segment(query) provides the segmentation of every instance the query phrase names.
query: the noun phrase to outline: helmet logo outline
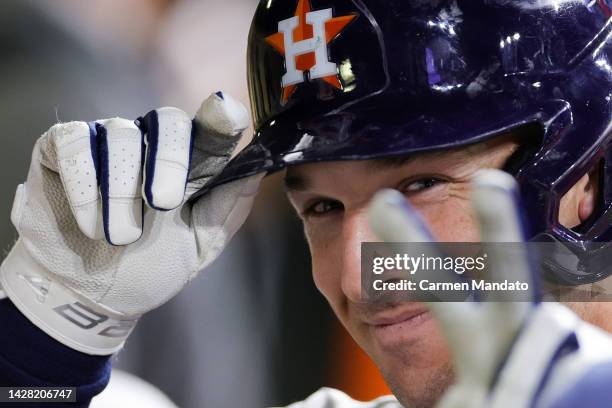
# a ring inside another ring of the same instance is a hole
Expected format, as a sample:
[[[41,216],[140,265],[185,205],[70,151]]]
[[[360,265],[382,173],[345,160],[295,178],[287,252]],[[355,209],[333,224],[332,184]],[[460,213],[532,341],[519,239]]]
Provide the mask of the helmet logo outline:
[[[298,84],[305,82],[304,72],[308,70],[310,80],[319,79],[338,89],[343,89],[338,77],[337,64],[329,60],[328,46],[358,14],[353,14],[345,16],[333,17],[333,10],[330,8],[312,11],[310,0],[299,0],[294,16],[278,22],[278,32],[269,36],[264,40],[279,53],[285,57],[285,66],[286,70],[281,82],[283,88],[282,103],[286,103],[295,90]]]

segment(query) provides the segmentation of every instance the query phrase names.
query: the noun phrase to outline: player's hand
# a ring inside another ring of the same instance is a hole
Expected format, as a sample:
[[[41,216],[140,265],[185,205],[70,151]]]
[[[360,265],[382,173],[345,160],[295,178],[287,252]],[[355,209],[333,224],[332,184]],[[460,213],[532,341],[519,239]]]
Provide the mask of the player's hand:
[[[452,352],[457,379],[456,383],[446,395],[440,406],[446,408],[472,407],[489,407],[495,376],[508,357],[511,347],[521,328],[534,309],[537,299],[536,280],[527,256],[517,256],[516,249],[506,252],[500,243],[523,243],[524,237],[516,202],[517,195],[514,179],[506,173],[487,169],[474,178],[473,206],[480,229],[481,239],[488,254],[488,270],[491,280],[500,280],[504,278],[528,282],[533,302],[514,302],[509,291],[506,299],[498,297],[493,301],[482,299],[478,302],[428,302],[428,306],[437,320]],[[399,192],[387,190],[378,194],[373,201],[369,214],[373,230],[383,240],[389,242],[420,242],[437,247],[425,225]],[[440,252],[440,248],[432,248],[429,253]],[[449,272],[451,279],[456,279],[454,272]],[[514,400],[516,407],[522,407],[518,400]],[[542,356],[546,354],[546,350],[539,350]]]
[[[589,406],[606,406],[610,403],[609,390],[612,362],[612,337],[600,329],[582,321],[565,306],[551,302],[539,302],[540,294],[537,290],[539,278],[529,253],[523,244],[524,236],[517,201],[517,189],[513,178],[499,170],[485,170],[474,179],[473,205],[488,258],[488,271],[491,280],[517,280],[529,283],[529,294],[518,303],[511,292],[481,297],[477,302],[468,300],[464,302],[428,302],[428,306],[439,324],[454,359],[456,382],[442,397],[438,408],[486,408],[573,407],[578,399]],[[427,253],[440,253],[441,249],[433,241],[428,229],[399,192],[386,190],[376,196],[369,210],[370,223],[375,233],[385,242],[420,242],[429,247]],[[499,243],[514,243],[511,250]]]
[[[120,349],[139,317],[173,297],[202,269],[214,260],[247,217],[262,174],[216,188],[194,204],[186,203],[188,197],[225,166],[248,122],[246,108],[226,94],[216,93],[204,101],[193,122],[181,109],[161,108],[151,112],[136,121],[118,118],[97,121],[93,123],[73,122],[58,124],[49,129],[36,143],[27,181],[18,187],[11,218],[19,234],[19,239],[0,269],[1,286],[12,301],[33,323],[57,340],[77,350],[91,354],[110,354]]]

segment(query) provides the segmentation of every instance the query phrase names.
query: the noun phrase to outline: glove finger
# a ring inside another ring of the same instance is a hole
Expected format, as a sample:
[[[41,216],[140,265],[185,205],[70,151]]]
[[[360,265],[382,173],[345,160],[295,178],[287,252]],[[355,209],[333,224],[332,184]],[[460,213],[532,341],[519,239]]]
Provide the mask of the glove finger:
[[[142,118],[137,121],[143,133],[146,147],[144,173],[143,195],[148,206],[154,209],[164,211],[176,208],[182,204],[184,198],[191,157],[192,145],[192,122],[185,112],[179,109],[170,107],[165,107],[150,112]]]
[[[205,132],[220,135],[228,136],[229,139],[239,137],[242,133],[249,125],[249,121],[248,112],[245,106],[227,93],[219,91],[210,95],[202,104],[195,117],[196,124],[200,126]],[[232,154],[224,149],[219,150],[207,149],[211,154],[222,155]]]
[[[96,127],[98,139],[98,146],[100,162],[100,188],[102,201],[104,233],[108,242],[113,245],[126,245],[134,242],[139,239],[142,234],[143,203],[141,193],[141,171],[142,141],[141,132],[132,121],[118,118],[99,121]]]
[[[102,215],[97,176],[97,159],[96,134],[95,129],[84,122],[71,122],[54,125],[48,132],[47,137],[53,147],[57,162],[57,166],[65,192],[71,208],[80,230],[91,239],[98,240],[103,238]]]
[[[225,167],[237,145],[243,132],[249,125],[248,111],[242,104],[226,93],[218,92],[211,95],[203,102],[194,119],[194,144],[193,157],[189,181],[193,184],[189,190],[191,194],[205,184],[209,179],[217,174]]]
[[[402,194],[395,190],[387,189],[377,192],[370,205],[368,211],[368,218],[372,229],[375,234],[385,242],[414,242],[433,243],[434,239],[430,232],[418,214],[412,209],[407,201]]]
[[[412,243],[409,248],[413,256],[425,254],[429,257],[442,257],[442,252],[431,233],[418,213],[414,211],[403,195],[397,191],[388,189],[377,192],[368,209],[368,219],[373,232],[385,242],[396,243]],[[441,282],[447,282],[458,283],[462,281],[461,276],[451,271],[441,270],[427,270],[418,272],[412,277],[418,279],[427,279],[428,283]],[[443,292],[439,294],[426,292],[418,292],[414,294],[421,300],[426,301],[435,313],[439,307],[447,304],[436,301],[431,301],[433,297],[438,296],[438,300],[443,300],[448,293]],[[406,279],[406,272],[400,272],[399,279]],[[468,310],[462,311],[458,306],[455,313],[464,313]],[[442,317],[447,318],[446,311]]]
[[[516,182],[512,176],[502,171],[488,169],[478,173],[474,179],[473,204],[481,235],[481,240],[484,244],[488,258],[488,269],[491,281],[516,280],[529,283],[530,290],[535,290],[533,283],[535,282],[526,246],[519,244],[526,241],[521,214],[518,205],[519,200]],[[495,295],[510,300],[516,300],[512,291],[501,292]],[[513,243],[515,244],[504,245],[499,243]]]
[[[376,194],[372,201],[368,210],[368,218],[373,232],[385,242],[396,243],[411,243],[409,248],[414,255],[441,256],[441,251],[431,233],[418,213],[412,209],[410,205],[403,195],[395,190],[386,189]],[[432,273],[435,271],[427,271],[427,279],[431,282],[436,280],[451,281],[460,281],[459,276],[452,272]],[[418,274],[415,278],[421,278]]]
[[[379,237],[388,242],[429,242],[433,243],[433,238],[422,220],[411,208],[403,196],[399,192],[392,190],[385,190],[376,195],[369,209],[369,218],[372,229]],[[477,305],[472,302],[450,302],[428,301],[427,306],[439,324],[442,332],[457,362],[459,371],[463,368],[462,357],[466,355],[465,350],[474,349],[469,342],[471,337],[472,329],[477,321]],[[459,275],[452,272],[439,277],[447,282],[460,281]],[[430,275],[426,278],[431,282],[436,279]],[[430,248],[427,253],[436,253]]]

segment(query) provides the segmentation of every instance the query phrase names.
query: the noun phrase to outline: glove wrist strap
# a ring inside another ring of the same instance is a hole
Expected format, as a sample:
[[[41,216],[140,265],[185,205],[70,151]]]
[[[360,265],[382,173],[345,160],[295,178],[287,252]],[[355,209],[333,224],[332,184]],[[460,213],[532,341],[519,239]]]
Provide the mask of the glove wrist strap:
[[[71,348],[84,353],[94,355],[109,355],[121,349],[126,339],[136,324],[137,319],[128,319],[71,291],[53,279],[41,265],[34,261],[20,240],[15,245],[0,267],[0,284],[5,293],[19,310],[34,324],[54,339]]]

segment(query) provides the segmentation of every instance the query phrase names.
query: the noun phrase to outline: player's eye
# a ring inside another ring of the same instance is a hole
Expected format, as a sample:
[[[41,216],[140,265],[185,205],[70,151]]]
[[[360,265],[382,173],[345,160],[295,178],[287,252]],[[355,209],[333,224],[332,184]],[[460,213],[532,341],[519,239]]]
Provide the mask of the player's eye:
[[[303,212],[302,215],[307,218],[310,217],[322,217],[334,211],[341,210],[343,207],[341,203],[337,201],[325,199],[320,199],[306,206],[306,208]]]
[[[417,194],[433,188],[448,182],[438,177],[431,177],[426,177],[408,182],[407,182],[400,186],[399,190],[405,194],[409,196]]]

